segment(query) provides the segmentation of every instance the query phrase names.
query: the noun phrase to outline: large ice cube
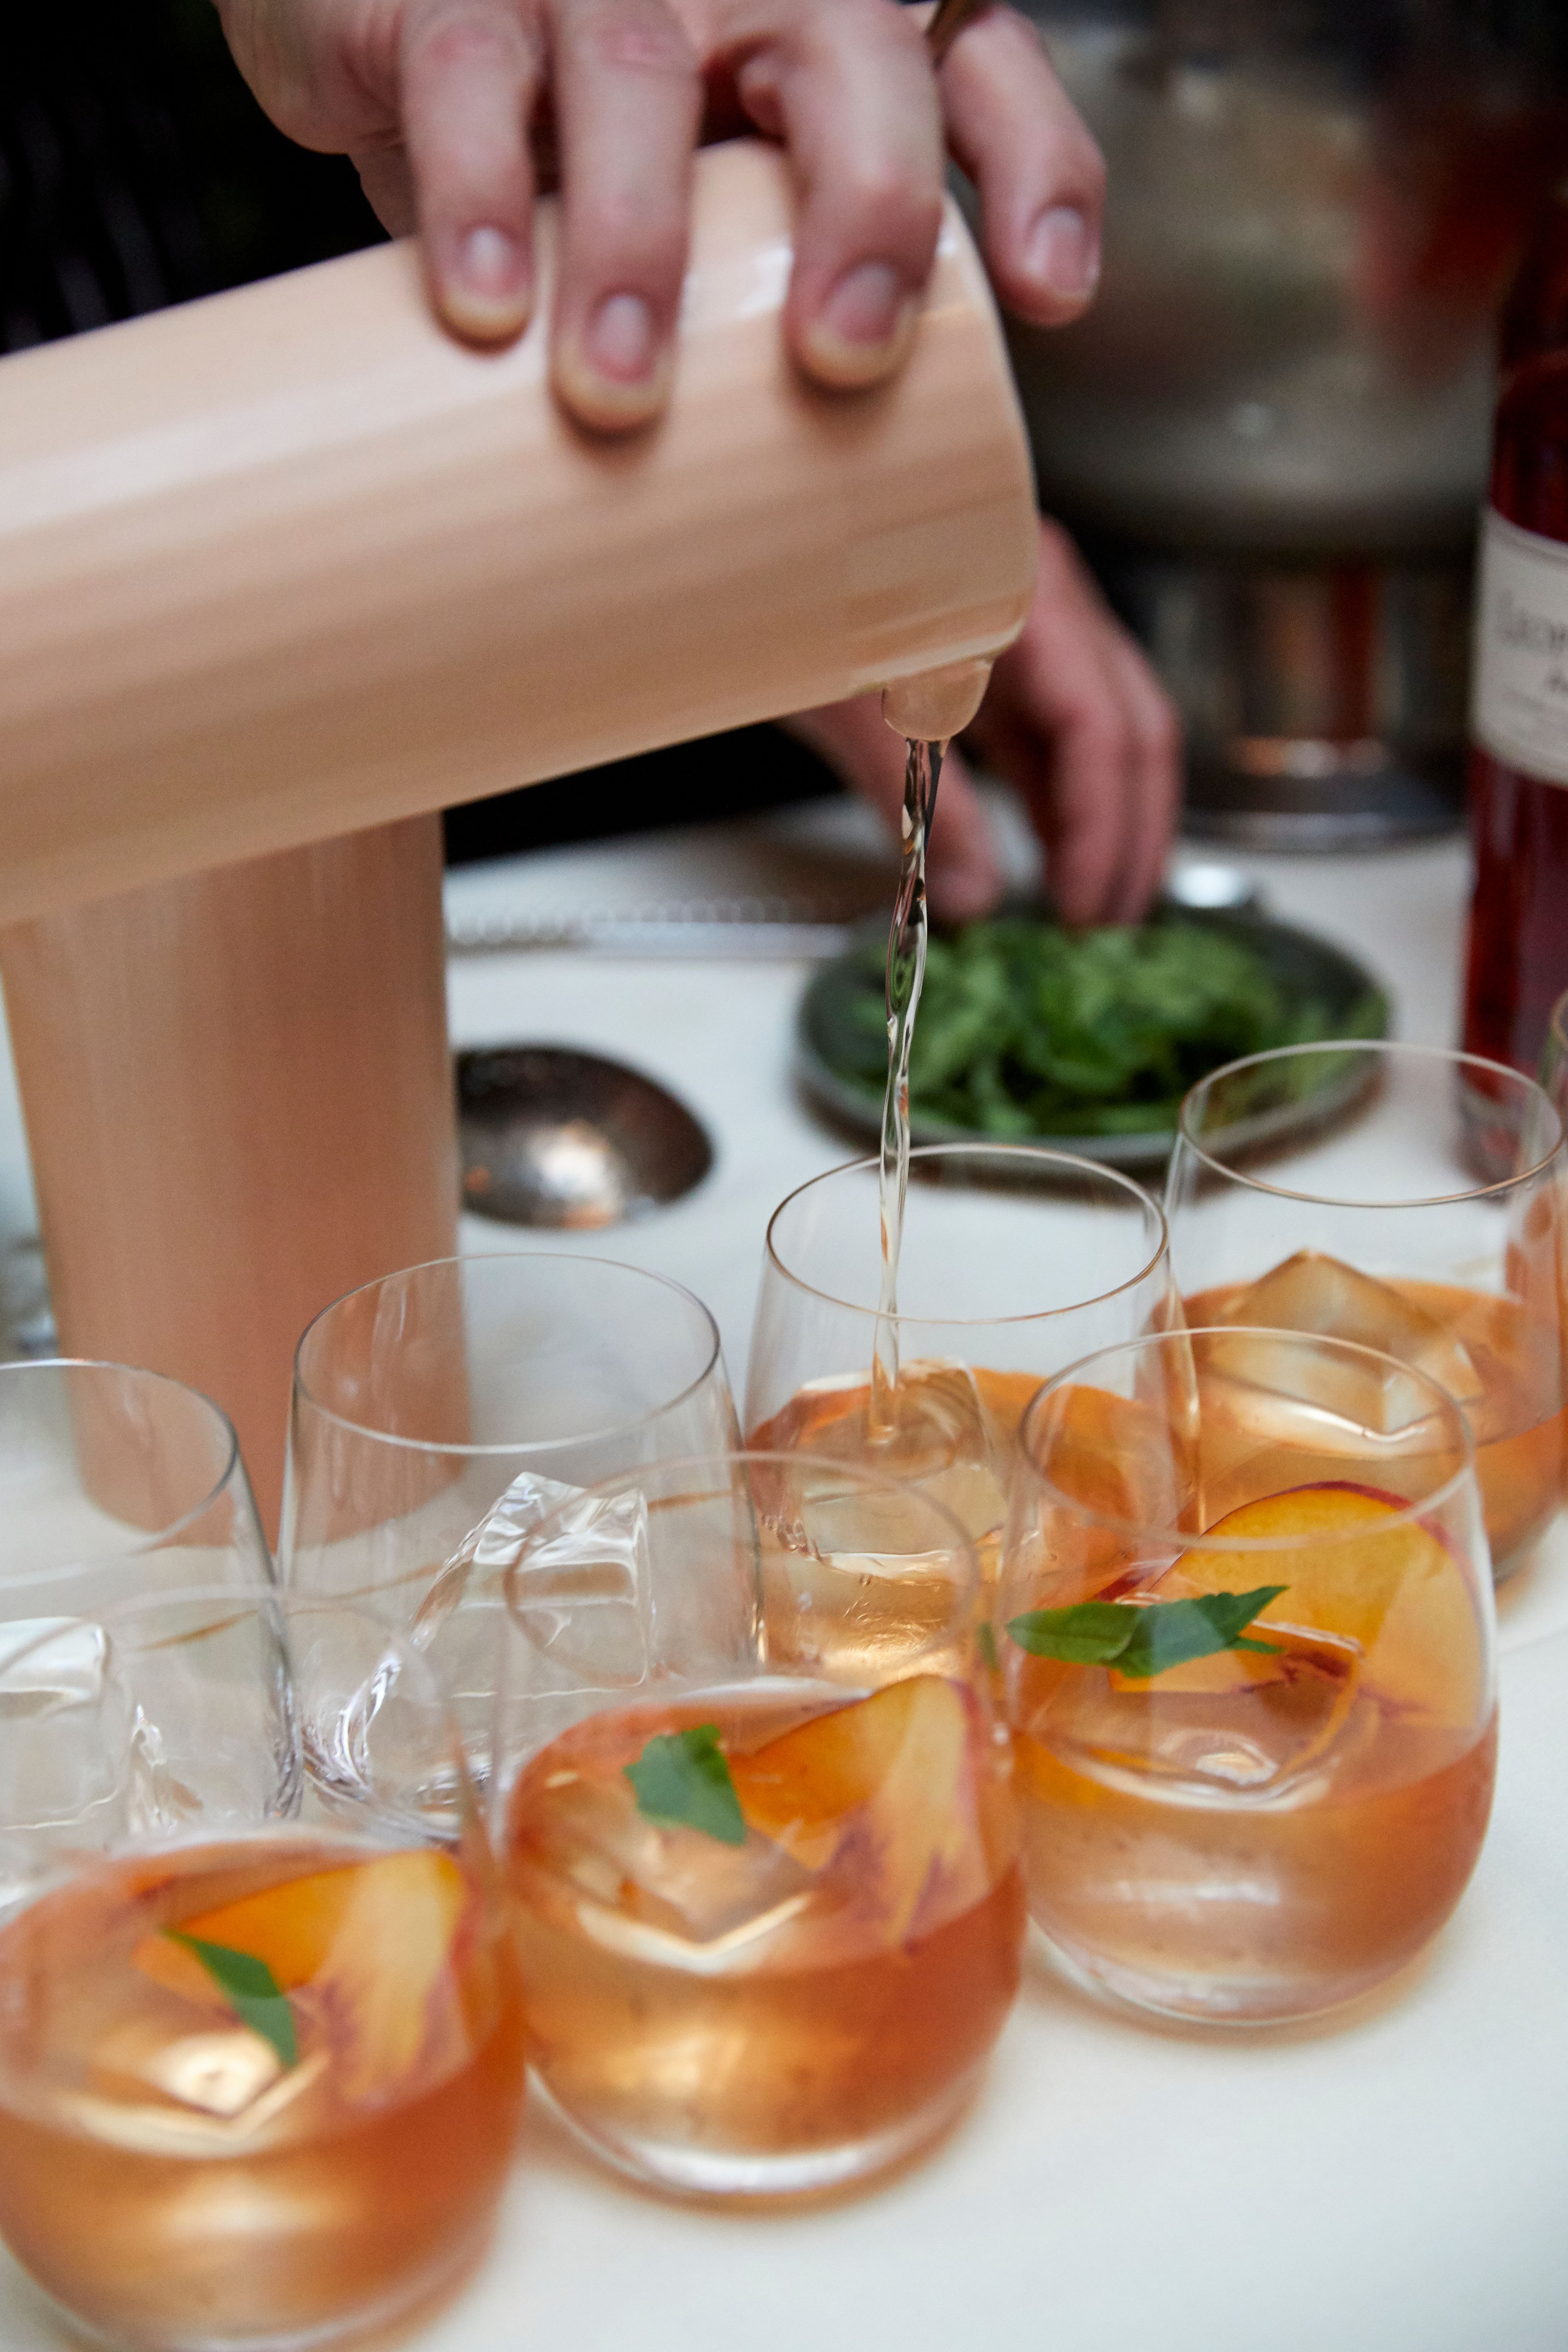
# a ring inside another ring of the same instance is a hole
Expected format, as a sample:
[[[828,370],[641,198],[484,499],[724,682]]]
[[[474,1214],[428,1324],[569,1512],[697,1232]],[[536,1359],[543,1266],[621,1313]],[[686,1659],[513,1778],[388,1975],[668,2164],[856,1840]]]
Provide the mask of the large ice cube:
[[[595,1689],[638,1682],[647,1672],[647,1517],[646,1498],[634,1491],[602,1498],[527,1471],[516,1478],[448,1559],[434,1580],[416,1619],[413,1639],[423,1649],[433,1649],[459,1609],[505,1605],[536,1653],[548,1657],[570,1681]],[[538,1528],[553,1514],[557,1521],[545,1541],[535,1540]]]
[[[1283,1801],[1329,1769],[1350,1721],[1359,1680],[1360,1654],[1355,1643],[1260,1620],[1248,1633],[1277,1646],[1277,1655],[1231,1652],[1190,1662],[1148,1681],[1127,1681],[1102,1668],[1074,1667],[1065,1673],[1031,1728],[1032,1733],[1079,1769],[1154,1798],[1190,1801]]]
[[[94,2054],[88,2087],[66,2092],[58,2100],[62,2119],[92,2140],[146,2156],[200,2158],[243,2152],[304,2137],[331,2121],[329,2056],[322,2051],[283,2071],[266,2043],[245,2029],[171,2038],[164,2027],[149,2021],[121,2026],[104,2039]]]
[[[742,1846],[731,1846],[693,1829],[661,1827],[642,1816],[631,1784],[622,1773],[602,1778],[571,1771],[546,1784],[530,1811],[515,1853],[525,1876],[543,1870],[566,1891],[580,1927],[595,1942],[628,1957],[703,1974],[753,1967],[812,1900],[813,1874],[773,1842],[752,1832]]]
[[[22,1852],[37,1852],[37,1839],[70,1830],[86,1843],[129,1827],[139,1718],[105,1628],[85,1618],[54,1617],[11,1622],[0,1630],[0,1807],[10,1832],[1,1874],[27,1874]]]
[[[1442,1323],[1387,1284],[1323,1253],[1304,1249],[1282,1262],[1227,1303],[1224,1321],[1340,1339],[1382,1351],[1426,1374],[1459,1402],[1479,1396],[1484,1386],[1466,1347]],[[1381,1385],[1369,1369],[1360,1376],[1356,1390],[1367,1410],[1350,1410],[1343,1375],[1334,1373],[1333,1392],[1321,1401],[1373,1428],[1390,1431],[1423,1410],[1413,1386],[1402,1393],[1392,1381]]]

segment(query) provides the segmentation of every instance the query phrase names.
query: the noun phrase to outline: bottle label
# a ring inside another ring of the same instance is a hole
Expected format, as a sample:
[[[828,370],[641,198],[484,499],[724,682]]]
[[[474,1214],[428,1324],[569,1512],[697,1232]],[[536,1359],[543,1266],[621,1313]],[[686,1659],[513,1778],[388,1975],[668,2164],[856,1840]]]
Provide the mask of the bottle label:
[[[1568,545],[1521,529],[1489,508],[1483,520],[1477,608],[1472,731],[1477,741],[1500,761],[1546,782],[1568,787]]]

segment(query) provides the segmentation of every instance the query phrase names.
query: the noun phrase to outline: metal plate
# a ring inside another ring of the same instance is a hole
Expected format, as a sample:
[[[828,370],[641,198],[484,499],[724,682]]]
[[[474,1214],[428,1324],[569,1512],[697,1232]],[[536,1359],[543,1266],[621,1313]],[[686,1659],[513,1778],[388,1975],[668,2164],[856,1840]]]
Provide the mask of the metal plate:
[[[1387,1035],[1389,992],[1365,966],[1317,935],[1259,915],[1202,912],[1183,908],[1183,919],[1218,929],[1256,950],[1289,1002],[1316,1001],[1344,1032],[1362,1040]],[[848,1035],[853,1002],[879,990],[850,954],[823,966],[805,989],[795,1022],[795,1068],[800,1084],[812,1103],[837,1125],[875,1145],[880,1137],[882,1089],[844,1076],[831,1065],[836,1043]],[[1289,1104],[1271,1106],[1249,1129],[1248,1142],[1273,1143],[1307,1131],[1347,1110],[1366,1087],[1365,1073],[1326,1057],[1322,1083]],[[1175,1137],[1173,1126],[1142,1133],[1032,1135],[1005,1139],[1047,1146],[1122,1168],[1154,1168],[1166,1160]],[[983,1131],[917,1114],[911,1120],[911,1142],[922,1144],[984,1140]],[[881,935],[869,925],[862,934],[868,941]],[[863,1046],[864,1033],[857,1026],[852,1033]]]

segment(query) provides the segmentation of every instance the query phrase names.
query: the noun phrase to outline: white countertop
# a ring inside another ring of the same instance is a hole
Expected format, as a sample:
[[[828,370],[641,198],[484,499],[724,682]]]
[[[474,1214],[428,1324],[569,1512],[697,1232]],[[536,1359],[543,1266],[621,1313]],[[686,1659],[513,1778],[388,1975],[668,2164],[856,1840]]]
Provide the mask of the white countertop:
[[[1568,1543],[1557,1546],[1504,1595],[1503,1750],[1494,1824],[1458,1916],[1423,1961],[1388,1990],[1326,2025],[1216,2034],[1130,2022],[1089,2004],[1033,1961],[977,2107],[931,2158],[886,2188],[833,2210],[764,2220],[677,2209],[600,2173],[535,2116],[489,2264],[419,2342],[433,2352],[692,2352],[738,2340],[750,2352],[946,2352],[956,2344],[1090,2352],[1566,2352],[1568,2326]],[[791,1094],[789,1033],[805,968],[795,962],[631,962],[537,951],[454,961],[449,997],[455,1043],[557,1042],[593,1046],[634,1061],[675,1087],[710,1129],[718,1161],[695,1195],[640,1224],[563,1244],[634,1260],[689,1283],[719,1316],[732,1376],[741,1379],[766,1214],[790,1187],[848,1153]],[[543,913],[804,886],[821,855],[868,856],[858,811],[845,808],[535,856],[449,878],[453,914]],[[1465,853],[1452,845],[1354,858],[1244,858],[1277,912],[1342,941],[1394,985],[1400,1035],[1444,1044],[1455,1035]],[[0,2341],[9,2352],[43,2352],[61,2340],[9,2267],[0,2269]],[[465,1219],[465,1247],[506,1248],[509,1228]]]

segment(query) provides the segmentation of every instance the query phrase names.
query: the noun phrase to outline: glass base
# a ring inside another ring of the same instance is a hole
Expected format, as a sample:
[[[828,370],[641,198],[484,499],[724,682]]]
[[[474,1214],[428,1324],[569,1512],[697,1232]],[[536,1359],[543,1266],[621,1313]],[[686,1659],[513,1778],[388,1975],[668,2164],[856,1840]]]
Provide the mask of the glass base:
[[[1054,1969],[1100,2003],[1190,2025],[1244,2029],[1302,2023],[1345,2007],[1395,1975],[1405,1962],[1351,1979],[1313,1986],[1299,1979],[1289,1983],[1276,1977],[1191,1977],[1151,1974],[1066,1947],[1036,1919],[1031,1929]]]
[[[464,2239],[452,2254],[384,2297],[356,2309],[342,2310],[297,2327],[258,2331],[238,2315],[229,2327],[216,2324],[126,2328],[103,2325],[84,2316],[28,2274],[34,2291],[61,2326],[79,2341],[107,2348],[107,2352],[316,2352],[328,2345],[370,2352],[398,2344],[427,2324],[462,2288],[488,2249],[494,2229],[493,2215],[488,2214],[481,2227]]]
[[[776,2152],[717,2148],[607,2129],[563,2105],[537,2074],[531,2078],[531,2097],[536,2093],[580,2145],[623,2174],[678,2197],[718,2200],[775,2200],[822,2196],[867,2182],[918,2155],[944,2133],[972,2100],[984,2068],[977,2066],[916,2113],[879,2133],[856,2140]]]

